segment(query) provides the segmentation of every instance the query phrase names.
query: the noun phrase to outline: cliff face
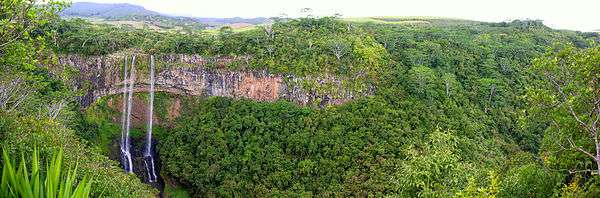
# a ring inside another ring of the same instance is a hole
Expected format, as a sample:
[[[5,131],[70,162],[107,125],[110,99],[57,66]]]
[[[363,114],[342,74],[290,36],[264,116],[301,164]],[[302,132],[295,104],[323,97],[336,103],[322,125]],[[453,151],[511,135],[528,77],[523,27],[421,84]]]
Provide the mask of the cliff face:
[[[363,91],[358,92],[344,86],[343,81],[333,76],[308,78],[310,77],[299,78],[292,76],[285,76],[272,74],[265,70],[253,71],[243,70],[239,71],[226,69],[229,64],[244,62],[248,57],[238,58],[206,58],[196,55],[164,55],[156,57],[156,67],[155,90],[179,94],[199,96],[220,96],[238,98],[247,98],[259,101],[274,101],[282,99],[294,102],[301,105],[309,105],[313,104],[323,106],[331,104],[340,104],[353,99],[358,96],[371,95],[374,91],[372,87],[365,85]],[[84,107],[89,105],[101,97],[121,93],[123,89],[123,64],[126,56],[128,56],[128,65],[131,65],[131,55],[117,54],[103,56],[62,55],[58,57],[58,64],[74,66],[81,74],[75,78],[75,85],[88,91],[80,100]],[[137,55],[134,92],[144,92],[148,90],[149,80],[149,55]],[[328,87],[328,89],[320,89],[320,87]],[[311,86],[306,86],[308,81]]]

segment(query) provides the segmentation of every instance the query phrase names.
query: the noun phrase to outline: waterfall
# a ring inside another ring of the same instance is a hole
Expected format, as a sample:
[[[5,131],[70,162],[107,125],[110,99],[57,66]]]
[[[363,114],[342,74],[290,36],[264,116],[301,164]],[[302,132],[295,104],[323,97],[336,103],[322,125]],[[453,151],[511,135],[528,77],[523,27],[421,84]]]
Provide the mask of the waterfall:
[[[152,133],[153,115],[153,111],[154,91],[154,56],[152,55],[149,57],[151,58],[150,73],[150,79],[149,100],[149,105],[148,110],[149,108],[147,123],[148,121],[147,132],[147,142],[146,153],[144,154],[148,155],[151,153]]]
[[[152,150],[152,137],[153,113],[154,91],[154,57],[152,54],[150,57],[151,61],[150,68],[150,83],[148,107],[149,111],[148,110],[147,127],[147,132],[146,147],[144,155],[144,161],[146,169],[148,176],[148,182],[157,182],[157,177],[155,171],[153,155]]]
[[[124,72],[125,76],[123,92],[123,104],[124,110],[122,118],[122,127],[121,150],[121,156],[123,165],[126,172],[129,173],[133,172],[132,158],[130,148],[131,147],[129,133],[130,135],[131,120],[132,100],[134,81],[135,83],[135,56],[133,56],[130,70],[129,75],[129,87],[127,81],[127,67],[126,62]]]
[[[128,171],[130,166],[129,161],[127,157],[126,150],[126,145],[125,141],[126,137],[126,121],[127,115],[126,111],[127,105],[127,81],[128,83],[127,76],[127,67],[128,57],[126,56],[125,58],[123,71],[124,71],[123,75],[123,79],[122,84],[123,82],[122,109],[122,117],[121,121],[122,131],[120,143],[121,159],[121,161],[123,165],[125,170]]]
[[[121,122],[122,127],[121,142],[120,140],[121,157],[122,163],[126,172],[129,173],[133,172],[132,156],[130,151],[131,149],[130,136],[132,104],[133,100],[133,89],[135,82],[135,56],[133,56],[130,68],[128,68],[128,62],[127,57],[125,57],[124,66],[123,89],[123,93],[122,97],[123,101],[123,110]],[[150,56],[151,61],[150,68],[150,83],[148,107],[147,128],[146,148],[144,150],[144,162],[147,174],[148,174],[148,182],[157,182],[157,176],[155,172],[154,157],[152,150],[153,112],[155,75],[154,68],[155,64],[153,55]]]

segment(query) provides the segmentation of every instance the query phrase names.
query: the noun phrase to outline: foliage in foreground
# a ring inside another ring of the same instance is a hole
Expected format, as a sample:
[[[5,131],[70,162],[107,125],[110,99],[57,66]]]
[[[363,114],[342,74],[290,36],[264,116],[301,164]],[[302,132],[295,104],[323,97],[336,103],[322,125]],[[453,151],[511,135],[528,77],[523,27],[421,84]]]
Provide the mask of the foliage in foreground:
[[[33,145],[37,145],[39,155],[42,159],[49,158],[56,149],[62,149],[64,153],[62,165],[70,167],[77,167],[77,171],[89,177],[94,179],[89,192],[91,196],[124,197],[144,197],[156,195],[158,193],[150,187],[141,183],[139,179],[132,175],[126,175],[115,163],[84,144],[72,129],[76,128],[78,105],[74,102],[77,95],[73,85],[68,82],[70,76],[66,73],[73,73],[73,69],[66,67],[53,70],[48,67],[48,60],[44,58],[48,53],[52,53],[47,47],[55,37],[56,31],[44,28],[53,23],[58,19],[57,13],[64,7],[65,3],[59,0],[45,0],[41,1],[23,0],[10,1],[0,1],[0,48],[0,144],[4,146],[5,152],[11,156],[17,156],[21,153],[34,153]],[[71,176],[72,182],[86,182],[83,178]],[[40,191],[32,189],[32,194]],[[9,169],[3,169],[8,175]],[[54,186],[61,184],[50,182]],[[19,182],[22,185],[29,182]],[[21,174],[25,174],[21,168]]]
[[[541,77],[538,82],[529,85],[525,97],[529,106],[526,110],[527,114],[527,120],[530,125],[537,125],[545,131],[541,142],[540,157],[547,168],[551,170],[557,170],[570,175],[568,189],[588,197],[596,197],[600,195],[598,177],[600,169],[600,144],[599,140],[600,120],[600,45],[585,49],[579,49],[572,46],[562,46],[557,48],[552,48],[543,56],[535,60],[531,69]]]
[[[0,184],[0,196],[5,197],[24,197],[37,198],[48,197],[71,198],[85,198],[90,196],[93,179],[85,177],[77,183],[77,165],[74,169],[63,167],[63,151],[54,152],[44,169],[40,163],[40,159],[36,148],[34,149],[31,161],[31,171],[28,169],[24,155],[22,154],[18,167],[15,167],[16,163],[10,157],[7,151],[3,148],[3,161],[2,176]]]
[[[587,49],[578,49],[568,46],[561,49],[553,49],[544,56],[537,59],[531,68],[541,76],[541,80],[537,83],[530,85],[527,96],[529,106],[530,118],[545,123],[546,128],[543,145],[543,152],[547,155],[546,162],[557,168],[570,170],[576,172],[583,170],[587,170],[598,173],[600,169],[600,144],[599,140],[600,124],[600,46]],[[551,156],[547,153],[557,153]]]
[[[64,153],[63,163],[67,166],[75,166],[77,163],[78,171],[94,179],[91,191],[91,196],[122,197],[132,196],[137,197],[145,197],[155,195],[157,191],[144,184],[134,175],[125,174],[115,161],[111,160],[84,144],[74,131],[53,120],[46,118],[40,118],[29,116],[15,115],[11,113],[0,112],[0,144],[5,145],[7,150],[10,155],[16,155],[21,152],[30,153],[34,150],[33,145],[38,145],[40,156],[50,156],[51,152],[58,148],[62,149]]]

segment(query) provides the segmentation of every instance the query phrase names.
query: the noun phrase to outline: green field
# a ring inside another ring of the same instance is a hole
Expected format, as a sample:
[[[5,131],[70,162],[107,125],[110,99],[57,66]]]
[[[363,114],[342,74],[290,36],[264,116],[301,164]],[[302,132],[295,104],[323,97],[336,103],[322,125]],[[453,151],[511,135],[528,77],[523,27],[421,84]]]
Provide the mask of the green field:
[[[476,24],[481,22],[460,19],[439,17],[415,16],[382,16],[380,17],[356,17],[344,18],[341,20],[345,21],[357,23],[365,23],[386,24],[409,25],[459,25]]]

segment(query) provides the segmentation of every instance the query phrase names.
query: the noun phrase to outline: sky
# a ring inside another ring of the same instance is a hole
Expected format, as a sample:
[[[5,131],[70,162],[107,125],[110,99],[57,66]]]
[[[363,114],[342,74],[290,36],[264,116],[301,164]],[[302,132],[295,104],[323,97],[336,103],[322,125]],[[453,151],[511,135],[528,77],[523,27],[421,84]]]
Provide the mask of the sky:
[[[314,16],[329,16],[338,13],[345,17],[386,16],[430,16],[456,18],[481,21],[496,22],[518,19],[539,19],[552,28],[588,31],[600,29],[600,0],[72,0],[76,2],[120,3],[129,3],[143,6],[147,9],[166,14],[174,15],[200,17],[217,17],[221,18],[236,17],[248,18],[281,16],[283,14],[292,17],[302,16],[300,12],[301,8],[311,8]]]

